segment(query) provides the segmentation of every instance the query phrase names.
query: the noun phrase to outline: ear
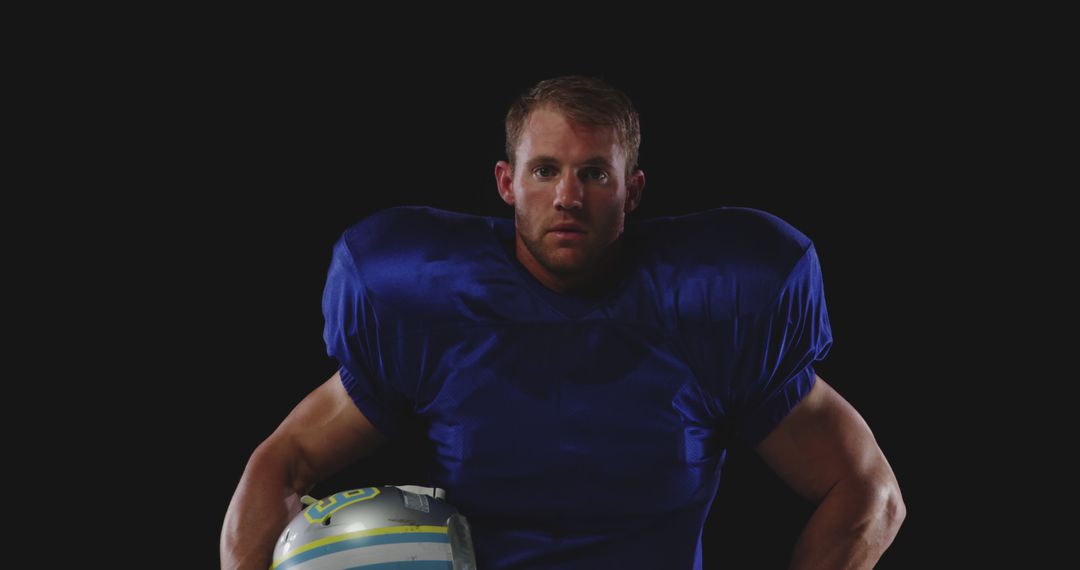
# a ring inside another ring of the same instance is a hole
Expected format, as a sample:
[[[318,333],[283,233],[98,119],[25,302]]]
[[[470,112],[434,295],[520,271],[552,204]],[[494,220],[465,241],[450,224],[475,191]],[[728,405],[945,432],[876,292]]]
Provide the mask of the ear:
[[[624,207],[624,213],[629,214],[637,208],[641,200],[644,186],[645,186],[645,173],[640,169],[636,169],[627,180],[626,189],[627,187],[627,195]]]
[[[506,161],[498,161],[495,168],[495,176],[499,194],[503,201],[509,205],[514,206],[513,179],[513,174],[511,165]]]

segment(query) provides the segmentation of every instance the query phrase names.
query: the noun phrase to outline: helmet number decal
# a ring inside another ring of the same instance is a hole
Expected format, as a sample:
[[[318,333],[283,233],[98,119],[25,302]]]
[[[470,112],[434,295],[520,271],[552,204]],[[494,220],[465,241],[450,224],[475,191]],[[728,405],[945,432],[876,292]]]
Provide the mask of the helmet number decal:
[[[356,489],[336,493],[308,507],[304,512],[306,520],[312,524],[320,524],[334,513],[344,507],[365,500],[369,500],[380,494],[379,488],[371,487]]]

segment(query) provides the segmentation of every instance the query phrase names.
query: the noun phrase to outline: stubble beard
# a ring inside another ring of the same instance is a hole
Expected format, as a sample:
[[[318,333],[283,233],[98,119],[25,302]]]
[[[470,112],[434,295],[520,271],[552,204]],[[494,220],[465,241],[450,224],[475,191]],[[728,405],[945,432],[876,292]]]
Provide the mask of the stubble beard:
[[[585,244],[565,248],[557,247],[552,247],[550,243],[544,243],[548,238],[548,232],[543,228],[530,228],[532,232],[522,232],[522,242],[533,258],[546,270],[550,273],[561,277],[571,277],[579,275],[595,262],[596,255],[583,246]],[[558,249],[576,249],[574,253],[567,252],[559,253]],[[524,225],[519,216],[517,224],[519,228],[528,226]]]

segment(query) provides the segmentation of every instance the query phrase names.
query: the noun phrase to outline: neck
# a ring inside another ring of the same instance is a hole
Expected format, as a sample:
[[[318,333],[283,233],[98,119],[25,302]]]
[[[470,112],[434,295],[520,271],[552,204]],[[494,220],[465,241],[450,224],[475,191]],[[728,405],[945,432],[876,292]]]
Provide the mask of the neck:
[[[544,269],[531,255],[518,236],[516,240],[516,254],[519,261],[542,284],[549,289],[561,294],[571,294],[589,297],[601,295],[608,292],[618,277],[623,255],[623,237],[621,236],[612,243],[598,263],[589,270],[580,274],[569,276],[554,275]]]

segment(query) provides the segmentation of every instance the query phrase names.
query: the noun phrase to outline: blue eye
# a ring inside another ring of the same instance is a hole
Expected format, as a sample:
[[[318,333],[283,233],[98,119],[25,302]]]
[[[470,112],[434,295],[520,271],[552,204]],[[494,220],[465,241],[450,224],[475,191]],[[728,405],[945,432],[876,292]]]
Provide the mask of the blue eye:
[[[592,168],[583,171],[582,177],[598,181],[606,181],[608,177],[607,173],[601,169]],[[546,178],[555,174],[555,169],[549,166],[540,166],[534,169],[534,174],[542,178]]]
[[[593,179],[599,180],[606,180],[607,174],[603,170],[597,169],[592,169],[589,171],[589,175],[599,175]]]

